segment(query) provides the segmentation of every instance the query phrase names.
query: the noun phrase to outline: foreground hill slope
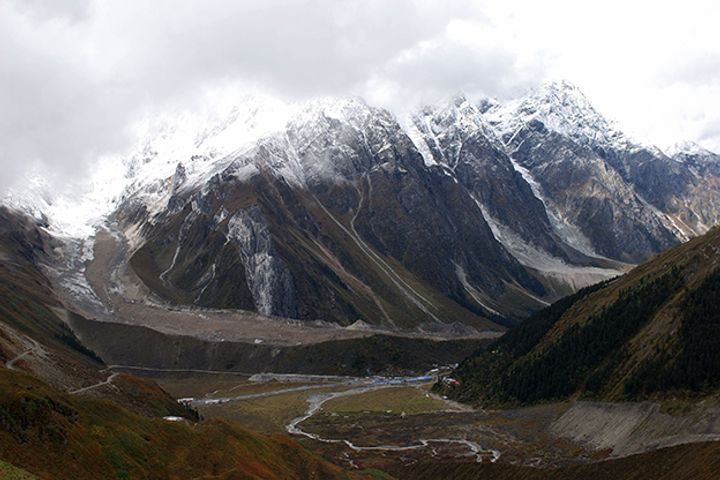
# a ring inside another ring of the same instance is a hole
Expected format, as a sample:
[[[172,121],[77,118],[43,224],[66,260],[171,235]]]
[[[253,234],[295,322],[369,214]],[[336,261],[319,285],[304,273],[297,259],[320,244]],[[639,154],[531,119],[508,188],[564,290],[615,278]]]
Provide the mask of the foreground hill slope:
[[[106,479],[119,478],[179,478],[318,479],[348,478],[341,470],[319,459],[286,437],[269,437],[252,433],[236,426],[217,421],[195,423],[183,421],[175,422],[134,414],[114,402],[72,396],[58,391],[27,374],[0,369],[0,448],[2,459],[41,478]]]
[[[449,391],[450,396],[464,401],[488,404],[520,404],[576,397],[590,397],[609,400],[651,398],[678,394],[699,396],[716,392],[720,386],[720,309],[716,306],[720,293],[720,229],[714,228],[709,233],[666,251],[622,277],[585,289],[546,308],[500,339],[461,363],[455,373],[462,383]]]

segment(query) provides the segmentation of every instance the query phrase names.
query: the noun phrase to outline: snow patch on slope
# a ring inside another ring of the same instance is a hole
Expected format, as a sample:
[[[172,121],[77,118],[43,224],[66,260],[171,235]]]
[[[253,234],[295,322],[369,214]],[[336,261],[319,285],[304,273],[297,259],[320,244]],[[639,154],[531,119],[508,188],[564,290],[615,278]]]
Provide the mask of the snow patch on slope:
[[[570,265],[540,248],[531,244],[519,236],[509,228],[501,223],[490,215],[488,209],[476,201],[495,238],[499,242],[523,265],[541,272],[544,276],[563,281],[575,290],[623,274],[621,271],[596,267],[585,267]]]
[[[592,257],[599,258],[605,258],[595,251],[589,239],[583,234],[579,228],[568,221],[553,204],[552,202],[543,195],[541,186],[535,179],[529,170],[521,165],[511,156],[509,156],[512,166],[523,178],[529,185],[535,197],[543,203],[549,220],[554,232],[567,244],[580,252]]]
[[[38,219],[46,218],[48,222],[48,231],[56,237],[65,238],[88,238],[93,235],[97,226],[103,222],[106,216],[113,208],[124,189],[122,160],[115,157],[106,157],[98,160],[91,178],[73,183],[59,192],[39,170],[31,171],[21,185],[11,188],[2,203],[24,212]]]
[[[125,198],[133,196],[142,200],[148,208],[151,216],[163,210],[173,192],[173,184],[167,180],[173,177],[179,163],[184,167],[184,181],[180,190],[187,190],[196,187],[227,168],[236,156],[252,147],[256,141],[283,128],[295,107],[268,96],[246,95],[229,101],[217,100],[200,112],[184,112],[180,115],[145,119],[136,126],[137,136],[142,139],[126,162],[127,168]],[[240,176],[254,173],[254,167],[234,172]]]
[[[225,169],[232,159],[231,154],[243,151],[259,139],[282,129],[297,107],[267,96],[257,95],[241,95],[226,92],[207,96],[204,109],[162,115],[150,115],[135,124],[131,130],[137,142],[125,155],[99,158],[88,179],[71,185],[64,191],[57,192],[43,172],[36,170],[4,198],[3,203],[39,218],[47,217],[50,232],[61,237],[86,238],[92,236],[98,226],[123,200],[133,197],[144,203],[152,215],[165,209],[173,191],[172,179],[180,162],[184,166],[186,177],[181,189],[192,188]]]
[[[421,133],[412,121],[408,121],[405,127],[406,133],[422,157],[425,165],[429,167],[437,165],[433,155]]]
[[[714,153],[706,149],[695,142],[691,141],[681,141],[667,146],[664,150],[665,153],[672,158],[674,158],[680,155],[687,155],[708,156],[715,155]]]
[[[291,316],[294,305],[294,289],[291,275],[282,259],[274,255],[271,236],[267,226],[262,219],[262,213],[258,207],[251,207],[236,212],[228,222],[227,240],[234,242],[238,246],[245,273],[247,284],[258,312],[267,315],[278,315]]]

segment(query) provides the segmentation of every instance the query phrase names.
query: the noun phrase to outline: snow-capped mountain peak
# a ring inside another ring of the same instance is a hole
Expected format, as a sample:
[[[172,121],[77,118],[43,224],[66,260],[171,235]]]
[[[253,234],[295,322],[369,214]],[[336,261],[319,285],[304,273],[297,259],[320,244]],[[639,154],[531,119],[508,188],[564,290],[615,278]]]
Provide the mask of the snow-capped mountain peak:
[[[590,143],[619,148],[626,148],[631,142],[615,123],[610,121],[597,111],[587,98],[575,85],[563,80],[546,83],[522,98],[489,107],[485,115],[500,137],[507,141],[522,127],[539,121],[549,130],[568,136],[581,143]]]
[[[462,93],[456,93],[445,102],[436,107],[426,106],[410,117],[406,123],[406,130],[428,165],[439,162],[451,166],[457,163],[457,155],[462,145],[462,139],[470,135],[481,134],[485,139],[498,147],[502,149],[502,144],[495,134],[493,129],[486,120],[480,107],[471,101]],[[440,144],[447,146],[440,149]]]
[[[297,105],[287,124],[287,128],[292,130],[309,129],[316,129],[321,125],[337,122],[351,126],[356,129],[364,129],[371,123],[380,121],[381,123],[394,122],[393,116],[388,111],[371,106],[362,98],[354,96],[346,96],[344,97],[324,97],[307,101]]]
[[[296,107],[267,96],[247,95],[234,95],[230,98],[210,99],[202,111],[188,111],[160,116],[150,116],[134,124],[135,144],[123,155],[99,159],[88,178],[67,189],[52,188],[44,177],[37,173],[31,173],[23,184],[22,190],[14,189],[3,199],[4,203],[39,217],[45,215],[53,231],[60,235],[83,237],[92,235],[96,226],[124,200],[132,197],[145,203],[152,214],[166,207],[168,198],[174,192],[171,180],[182,162],[185,178],[184,185],[191,186],[209,178],[229,163],[230,154],[249,148],[256,140],[282,129]]]

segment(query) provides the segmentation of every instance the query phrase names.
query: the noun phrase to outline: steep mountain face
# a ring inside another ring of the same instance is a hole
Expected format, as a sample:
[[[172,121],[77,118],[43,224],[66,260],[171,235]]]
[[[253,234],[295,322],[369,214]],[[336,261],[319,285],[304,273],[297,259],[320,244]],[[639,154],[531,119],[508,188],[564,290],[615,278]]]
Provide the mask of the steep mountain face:
[[[486,404],[518,404],[563,399],[576,395],[612,400],[675,396],[714,394],[720,387],[720,321],[716,304],[720,281],[720,229],[715,228],[706,234],[665,252],[620,278],[585,289],[544,309],[487,348],[461,363],[456,373],[463,383],[447,392],[456,398]]]
[[[343,103],[312,105],[291,122],[284,132],[260,141],[255,147],[233,158],[227,168],[203,184],[182,189],[182,168],[175,174],[166,210],[152,217],[130,200],[120,211],[126,225],[142,217],[143,243],[130,260],[137,273],[152,290],[171,301],[217,307],[249,309],[284,317],[328,320],[345,325],[359,320],[395,328],[423,327],[430,330],[463,323],[480,329],[493,326],[487,319],[497,316],[504,297],[526,297],[517,309],[506,308],[504,314],[519,315],[538,302],[531,297],[544,295],[543,288],[494,237],[479,208],[465,189],[439,169],[427,169],[413,144],[388,112],[369,107],[357,99]]]
[[[504,147],[497,139],[486,123],[479,109],[461,96],[457,96],[447,105],[440,109],[427,108],[412,119],[410,130],[417,132],[414,141],[419,150],[424,153],[424,160],[429,167],[436,165],[464,186],[483,213],[484,217],[499,230],[508,230],[518,237],[525,239],[554,255],[567,260],[567,256],[554,236],[542,202],[535,197],[529,185],[513,167],[511,160],[504,152]]]
[[[637,191],[630,179],[639,176],[634,170],[642,170],[641,159],[652,154],[631,142],[596,112],[582,94],[568,83],[547,85],[533,94],[519,101],[492,107],[486,115],[508,148],[508,153],[536,186],[538,194],[563,230],[573,232],[565,235],[565,239],[587,252],[634,263],[646,258],[648,254],[668,247],[678,240],[663,224],[651,205],[644,201],[641,192],[646,194],[646,187]],[[626,172],[626,165],[633,165],[633,174]]]
[[[630,139],[598,113],[577,88],[565,82],[547,84],[527,97],[504,105],[491,105],[485,117],[506,145],[510,156],[524,169],[553,217],[571,225],[566,231],[577,227],[576,234],[565,238],[601,255],[634,263],[647,258],[648,254],[704,232],[717,221],[717,210],[701,208],[702,204],[718,205],[717,172],[699,169],[688,162],[669,157],[655,147],[647,147]]]
[[[702,232],[715,225],[720,221],[719,211],[720,203],[717,193],[720,186],[720,156],[701,147],[696,144],[684,142],[671,148],[668,153],[674,161],[690,172],[690,180],[685,186],[684,195],[679,195],[671,199],[670,208],[679,212],[680,219],[687,224],[692,225],[695,231]]]
[[[537,185],[525,170],[516,163],[486,117],[488,105],[473,105],[460,95],[442,108],[436,109],[428,107],[413,118],[408,131],[416,146],[423,155],[426,165],[439,167],[467,190],[475,203],[468,208],[479,207],[491,228],[494,236],[528,271],[533,273],[549,289],[557,288],[560,295],[570,293],[580,287],[597,282],[618,274],[613,264],[589,249],[583,250],[567,232],[577,228],[567,222],[560,222],[553,210],[547,208],[543,196],[537,192]]]

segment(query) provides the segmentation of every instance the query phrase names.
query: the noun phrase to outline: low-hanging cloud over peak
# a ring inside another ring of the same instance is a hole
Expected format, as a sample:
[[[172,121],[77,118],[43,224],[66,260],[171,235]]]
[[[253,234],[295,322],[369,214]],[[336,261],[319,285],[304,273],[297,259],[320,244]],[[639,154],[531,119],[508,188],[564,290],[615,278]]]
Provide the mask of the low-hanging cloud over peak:
[[[288,101],[327,95],[358,95],[398,111],[463,91],[471,97],[511,98],[548,78],[569,77],[605,112],[640,137],[661,144],[684,138],[701,141],[707,148],[720,148],[720,113],[705,111],[720,99],[720,84],[714,62],[720,47],[712,38],[718,15],[712,3],[689,0],[681,5],[653,2],[645,8],[613,1],[583,8],[573,2],[476,2],[460,0],[450,2],[357,0],[265,0],[236,2],[228,0],[175,0],[104,2],[97,0],[0,0],[0,152],[3,170],[0,189],[5,189],[32,164],[62,179],[72,178],[101,156],[124,151],[133,140],[131,125],[144,116],[192,107],[214,89],[229,87],[265,92]]]

